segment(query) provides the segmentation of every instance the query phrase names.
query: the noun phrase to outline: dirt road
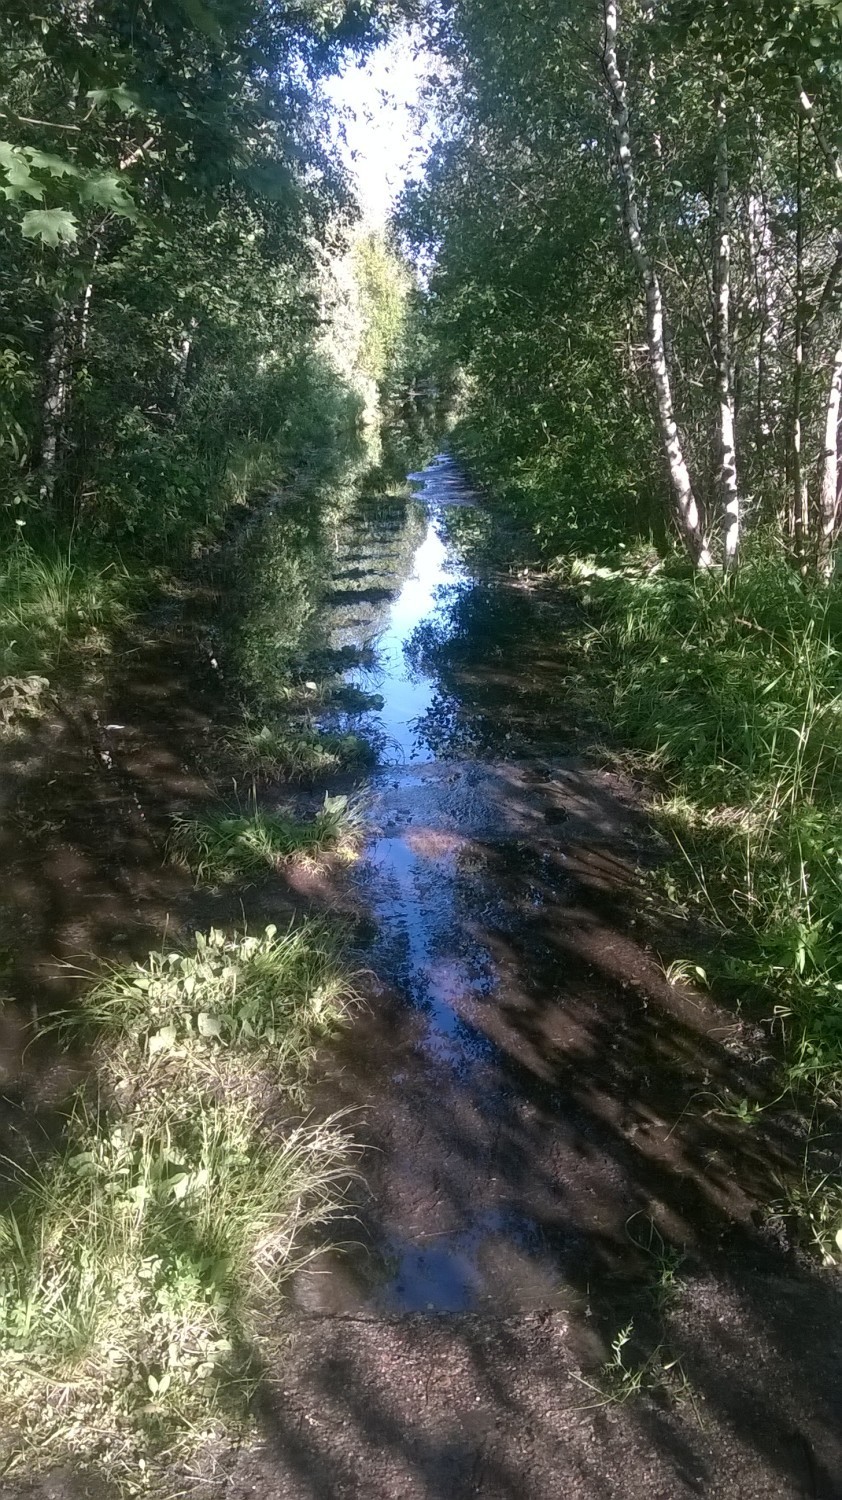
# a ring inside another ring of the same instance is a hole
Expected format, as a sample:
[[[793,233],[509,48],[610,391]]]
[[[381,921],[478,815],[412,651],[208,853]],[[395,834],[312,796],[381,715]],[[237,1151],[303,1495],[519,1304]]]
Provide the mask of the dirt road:
[[[200,757],[214,751],[224,645],[195,680],[195,639],[165,620],[141,652],[117,663],[79,729],[47,718],[9,779],[4,912],[20,1006],[5,1013],[3,1125],[49,1132],[68,1078],[34,1051],[17,1054],[14,1025],[34,994],[65,985],[55,957],[142,955],[168,927],[175,935],[246,918],[253,926],[313,907],[353,918],[365,1005],[324,1066],[316,1110],[347,1109],[361,1147],[359,1188],[330,1250],[297,1277],[278,1355],[267,1358],[259,1449],[208,1457],[216,1476],[206,1494],[234,1500],[527,1500],[842,1496],[840,1294],[836,1277],[806,1263],[768,1207],[780,1196],[780,1175],[798,1172],[804,1144],[797,1120],[772,1108],[747,1126],[727,1106],[741,1099],[768,1105],[778,1091],[763,1029],[664,974],[698,937],[647,904],[641,868],[662,858],[636,788],[588,753],[589,731],[571,705],[576,605],[560,591],[471,562],[481,513],[453,462],[442,458],[421,476],[415,500],[368,501],[335,535],[334,574],[316,621],[322,656],[345,667],[346,703],[330,723],[368,735],[380,749],[379,769],[360,780],[367,840],[358,867],[336,882],[278,875],[239,891],[199,891],[161,858],[170,816],[208,798]],[[30,1493],[69,1500],[103,1492],[63,1471]]]
[[[773,1070],[759,1032],[699,993],[668,984],[663,968],[687,943],[686,933],[647,915],[638,866],[659,857],[634,787],[583,754],[567,708],[570,606],[550,591],[467,567],[458,540],[470,534],[472,494],[452,462],[441,458],[420,478],[410,563],[394,564],[394,514],[387,508],[346,537],[338,549],[329,620],[332,648],[353,658],[347,681],[383,703],[353,722],[379,739],[382,765],[366,789],[369,838],[351,893],[370,921],[368,1004],[328,1070],[323,1107],[354,1109],[366,1185],[355,1217],[336,1229],[340,1247],[298,1277],[292,1345],[267,1397],[265,1453],[244,1459],[230,1492],[340,1500],[446,1500],[469,1495],[520,1500],[589,1496],[823,1496],[839,1495],[840,1301],[832,1280],[800,1264],[766,1209],[780,1191],[775,1175],[796,1165],[802,1144],[791,1120],[748,1128],[717,1107],[717,1101],[772,1098]]]

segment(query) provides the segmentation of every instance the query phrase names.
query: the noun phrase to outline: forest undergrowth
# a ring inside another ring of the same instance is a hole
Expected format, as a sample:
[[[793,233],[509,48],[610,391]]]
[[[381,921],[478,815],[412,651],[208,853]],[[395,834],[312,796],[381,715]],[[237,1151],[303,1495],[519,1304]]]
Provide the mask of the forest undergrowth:
[[[840,765],[842,761],[842,588],[801,579],[785,559],[756,555],[732,578],[692,572],[679,560],[662,561],[643,549],[612,566],[596,558],[558,562],[557,569],[573,583],[586,605],[588,624],[583,634],[585,691],[596,692],[614,736],[634,764],[654,774],[653,814],[675,853],[658,878],[670,908],[702,920],[705,954],[695,951],[671,972],[718,988],[737,1008],[763,1020],[782,1054],[786,1090],[814,1123],[815,1140],[842,1097],[842,974]],[[827,1262],[842,1260],[842,1182],[806,1175],[803,1182],[782,1186],[812,1248]]]
[[[341,1023],[354,987],[336,925],[300,919],[285,932],[238,927],[189,935],[173,912],[173,929],[144,963],[121,963],[100,952],[83,959],[72,1006],[54,1011],[39,993],[26,1045],[54,1053],[85,1077],[62,1101],[52,1138],[39,1145],[7,1145],[0,1216],[0,1463],[9,1477],[70,1467],[103,1476],[115,1494],[168,1494],[194,1471],[204,1475],[250,1431],[261,1369],[280,1332],[286,1285],[339,1205],[353,1170],[354,1144],[343,1120],[308,1119],[307,1082],[315,1050]],[[98,589],[98,574],[70,557],[54,569],[35,550],[9,564],[8,615],[34,628],[17,636],[17,698],[8,695],[7,747],[25,757],[30,721],[80,699],[95,704],[101,664],[155,627],[142,622],[165,584],[178,611],[197,587],[215,602],[179,627],[198,668],[210,619],[225,671],[216,702],[217,748],[202,769],[205,797],[171,820],[161,857],[182,867],[199,890],[244,889],[279,877],[289,864],[325,865],[354,859],[359,839],[358,807],[347,795],[325,795],[315,810],[278,801],[278,787],[307,779],[310,788],[361,758],[357,737],[321,734],[311,715],[335,686],[330,673],[313,682],[306,662],[318,596],[329,566],[329,538],[366,472],[366,453],[328,448],[310,471],[302,465],[288,505],[252,505],[225,544],[160,572],[118,571]],[[231,781],[251,791],[232,804]]]

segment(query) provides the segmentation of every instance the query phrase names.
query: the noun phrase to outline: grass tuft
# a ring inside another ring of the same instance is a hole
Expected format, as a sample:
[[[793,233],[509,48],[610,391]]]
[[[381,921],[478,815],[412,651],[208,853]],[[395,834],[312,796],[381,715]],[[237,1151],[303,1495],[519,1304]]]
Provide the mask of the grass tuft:
[[[95,1034],[96,1086],[78,1092],[60,1149],[19,1168],[0,1219],[0,1431],[16,1434],[3,1457],[8,1469],[96,1466],[119,1494],[172,1486],[177,1468],[216,1440],[230,1441],[245,1428],[261,1343],[282,1304],[285,1279],[306,1256],[300,1231],[331,1216],[348,1178],[349,1141],[337,1123],[288,1125],[289,1100],[299,1096],[314,1042],[339,1022],[350,990],[324,928],[305,925],[280,936],[271,927],[261,937],[228,937],[214,930],[189,953],[152,954],[147,964],[112,970],[90,989],[64,1030],[87,1042]]]
[[[217,883],[243,877],[256,876],[268,869],[278,869],[290,861],[317,862],[329,856],[348,861],[356,856],[360,838],[358,811],[346,796],[326,796],[323,805],[313,820],[304,821],[283,810],[266,811],[254,806],[248,811],[211,811],[194,818],[176,818],[168,845],[171,860],[189,869],[197,882]]]
[[[74,557],[71,549],[42,554],[21,542],[11,549],[0,567],[0,675],[16,676],[55,669],[68,645],[95,638],[98,632],[113,627],[124,616],[130,585],[127,573],[113,565],[102,570],[86,559]]]
[[[266,780],[279,779],[306,779],[347,770],[372,766],[377,754],[366,739],[354,733],[321,732],[307,726],[275,723],[254,723],[247,721],[229,736],[228,745],[241,764],[245,775]]]

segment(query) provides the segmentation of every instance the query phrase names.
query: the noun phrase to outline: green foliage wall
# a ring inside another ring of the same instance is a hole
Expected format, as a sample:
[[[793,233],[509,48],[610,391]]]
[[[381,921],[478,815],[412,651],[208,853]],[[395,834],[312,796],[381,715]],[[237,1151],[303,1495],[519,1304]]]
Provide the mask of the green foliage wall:
[[[842,331],[842,251],[839,241],[842,119],[842,19],[836,6],[813,3],[648,6],[629,0],[619,6],[619,59],[640,231],[649,256],[646,271],[636,259],[624,218],[628,187],[616,145],[616,107],[605,64],[607,6],[582,0],[553,4],[523,0],[443,0],[429,12],[428,36],[440,62],[429,86],[442,126],[425,178],[404,195],[401,230],[431,266],[426,316],[462,388],[456,442],[471,464],[529,514],[547,545],[609,544],[643,535],[663,546],[669,510],[669,469],[658,431],[646,283],[657,278],[677,431],[713,554],[719,555],[722,499],[720,372],[728,371],[744,535],[771,535],[806,568],[821,549],[820,491],[827,468],[826,422]],[[720,249],[728,239],[729,348],[721,346]]]
[[[0,17],[0,339],[0,528],[35,538],[74,532],[75,540],[168,555],[217,518],[266,465],[276,478],[310,447],[353,431],[359,416],[358,394],[324,359],[323,265],[347,235],[353,214],[341,173],[325,148],[319,80],[345,45],[368,46],[386,23],[386,8],[312,3],[290,9],[243,0],[155,0],[141,8],[107,0],[76,8],[51,0],[35,15],[13,2]]]

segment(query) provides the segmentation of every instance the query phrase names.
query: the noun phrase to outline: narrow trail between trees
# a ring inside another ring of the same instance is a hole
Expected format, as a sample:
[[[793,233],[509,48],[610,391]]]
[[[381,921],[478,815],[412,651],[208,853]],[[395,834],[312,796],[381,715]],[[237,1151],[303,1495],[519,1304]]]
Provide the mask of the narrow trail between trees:
[[[748,1129],[715,1103],[773,1087],[757,1031],[700,993],[669,984],[663,967],[683,950],[681,928],[647,909],[639,869],[659,857],[636,787],[587,756],[564,705],[571,603],[556,591],[466,565],[475,497],[452,461],[441,457],[417,479],[410,562],[394,554],[395,507],[375,508],[338,540],[333,584],[326,600],[331,643],[351,688],[378,698],[353,724],[379,741],[381,760],[366,789],[368,837],[362,858],[336,902],[363,916],[372,937],[360,950],[367,1004],[329,1060],[319,1105],[352,1110],[363,1182],[353,1215],[335,1228],[336,1245],[297,1276],[289,1351],[267,1385],[264,1451],[244,1456],[230,1480],[230,1494],[389,1500],[478,1495],[510,1500],[579,1496],[838,1496],[841,1369],[837,1333],[840,1302],[832,1282],[795,1260],[762,1211],[777,1196],[776,1172],[796,1165],[803,1145],[794,1122]]]
[[[443,456],[416,478],[414,498],[361,497],[342,512],[332,540],[333,576],[317,597],[312,643],[325,671],[344,667],[343,708],[324,709],[322,726],[367,736],[380,753],[376,770],[335,784],[359,795],[366,836],[360,860],[345,873],[285,868],[243,885],[197,889],[184,871],[162,862],[171,815],[208,805],[208,769],[228,729],[226,644],[217,594],[198,588],[184,619],[163,609],[111,663],[75,716],[49,715],[9,755],[2,934],[14,1004],[5,1008],[1,1124],[11,1155],[57,1134],[65,1097],[87,1066],[26,1045],[28,1006],[78,992],[79,980],[55,959],[130,957],[213,926],[259,928],[305,910],[348,920],[363,1004],[321,1062],[314,1114],[344,1110],[361,1149],[345,1217],[333,1225],[331,1245],[294,1277],[285,1327],[267,1341],[258,1446],[208,1456],[196,1494],[239,1500],[567,1500],[841,1496],[839,1282],[797,1255],[770,1209],[803,1157],[804,1137],[796,1117],[771,1111],[749,1127],[722,1104],[743,1097],[770,1103],[779,1090],[762,1031],[693,988],[669,983],[664,969],[693,945],[686,928],[647,897],[645,871],[663,857],[638,787],[588,750],[593,734],[572,702],[578,603],[556,585],[494,569],[479,543],[488,519],[455,463]],[[105,1493],[91,1479],[65,1471],[30,1488],[20,1475],[1,1494],[68,1500]],[[236,547],[221,586],[237,599],[248,591]],[[291,521],[280,503],[266,518],[286,538]],[[326,788],[319,782],[301,800],[316,806]],[[290,787],[267,787],[263,799],[288,798]]]

